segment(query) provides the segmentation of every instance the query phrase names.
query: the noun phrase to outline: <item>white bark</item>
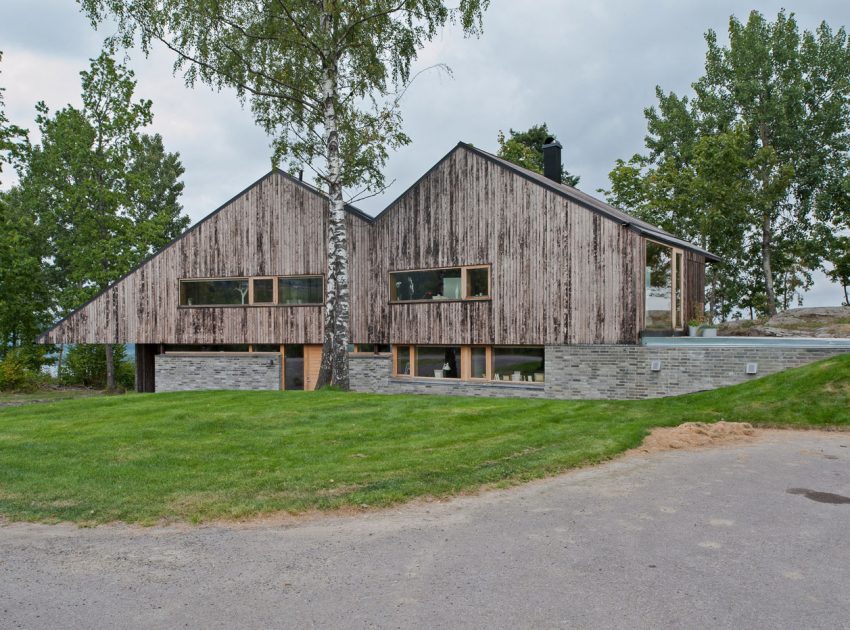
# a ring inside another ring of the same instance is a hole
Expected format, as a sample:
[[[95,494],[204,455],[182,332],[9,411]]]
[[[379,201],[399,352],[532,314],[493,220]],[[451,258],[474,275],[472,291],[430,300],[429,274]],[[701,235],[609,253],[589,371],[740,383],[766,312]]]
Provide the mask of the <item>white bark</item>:
[[[341,181],[341,160],[339,150],[339,138],[336,109],[338,81],[335,52],[328,51],[323,72],[324,125],[328,167],[329,205],[327,256],[327,276],[324,327],[323,352],[317,387],[333,386],[348,390],[349,386],[348,346],[350,335],[349,282],[347,247],[347,228]],[[332,16],[326,11],[322,19],[322,25],[328,36],[326,41],[332,41]]]

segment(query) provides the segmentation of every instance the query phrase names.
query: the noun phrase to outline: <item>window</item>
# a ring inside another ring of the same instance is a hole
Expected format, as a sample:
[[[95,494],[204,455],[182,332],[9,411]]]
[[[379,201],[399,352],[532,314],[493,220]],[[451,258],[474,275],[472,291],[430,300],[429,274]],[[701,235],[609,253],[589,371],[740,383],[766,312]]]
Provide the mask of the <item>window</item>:
[[[351,344],[348,351],[357,354],[378,354],[391,352],[391,346],[388,344]]]
[[[466,287],[465,298],[470,299],[481,299],[489,297],[490,292],[489,281],[489,267],[475,267],[466,269]]]
[[[281,349],[280,344],[252,344],[252,351],[258,353],[280,353]]]
[[[427,270],[415,270],[395,272],[390,272],[390,302],[478,299],[488,299],[490,293],[489,266],[476,266],[474,267],[458,267]]]
[[[274,287],[274,278],[252,278],[252,304],[272,304],[275,302]]]
[[[545,351],[543,347],[518,346],[514,347],[466,346],[406,346],[393,346],[394,365],[393,374],[400,377],[443,378],[459,379],[465,381],[480,380],[507,381],[517,383],[542,385],[545,381]]]
[[[483,379],[487,378],[488,371],[487,366],[488,359],[487,356],[488,355],[487,348],[481,347],[472,347],[470,350],[470,378],[477,379]]]
[[[248,288],[248,278],[232,278],[228,279],[180,280],[180,305],[191,306],[236,305],[244,305],[249,303]]]
[[[681,251],[652,241],[646,241],[645,290],[645,330],[670,330],[684,327],[683,300],[683,256]]]
[[[324,304],[324,286],[323,275],[309,276],[263,277],[207,279],[187,279],[179,281],[179,306],[217,306],[252,305],[263,306],[284,305],[310,305],[315,306]]]
[[[394,373],[398,375],[407,376],[412,375],[411,364],[412,366],[411,356],[412,350],[410,346],[396,346],[395,351],[395,366]]]
[[[324,303],[324,289],[323,276],[292,276],[290,277],[279,277],[278,284],[279,304],[286,305],[320,305]]]
[[[176,344],[172,345],[167,345],[163,348],[166,353],[189,352],[212,353],[217,352],[227,353],[225,352],[236,352],[245,353],[249,352],[250,348],[248,344],[203,344],[185,345]]]
[[[544,347],[493,347],[493,372],[495,380],[534,382],[543,382],[545,374],[544,369]]]
[[[461,364],[460,357],[461,351],[460,347],[440,347],[421,346],[416,348],[415,357],[416,361],[416,376],[442,378],[460,378],[460,370]]]

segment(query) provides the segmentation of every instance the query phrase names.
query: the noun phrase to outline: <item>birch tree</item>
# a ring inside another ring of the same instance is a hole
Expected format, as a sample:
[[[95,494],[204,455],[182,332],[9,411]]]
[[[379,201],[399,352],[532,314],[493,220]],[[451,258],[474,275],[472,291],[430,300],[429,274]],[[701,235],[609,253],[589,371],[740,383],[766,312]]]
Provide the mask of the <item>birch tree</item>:
[[[275,162],[286,159],[294,170],[308,165],[328,197],[329,209],[323,355],[318,383],[348,389],[349,298],[348,251],[344,191],[353,192],[349,202],[384,189],[382,169],[390,151],[410,142],[402,129],[399,100],[410,80],[412,64],[421,48],[447,23],[458,22],[466,35],[477,34],[489,0],[461,0],[456,8],[450,8],[441,0],[78,0],[95,26],[107,19],[118,23],[118,39],[127,47],[139,42],[146,54],[157,41],[176,54],[175,71],[182,71],[188,86],[200,81],[216,88],[234,88],[239,98],[249,103],[256,122],[271,136]]]

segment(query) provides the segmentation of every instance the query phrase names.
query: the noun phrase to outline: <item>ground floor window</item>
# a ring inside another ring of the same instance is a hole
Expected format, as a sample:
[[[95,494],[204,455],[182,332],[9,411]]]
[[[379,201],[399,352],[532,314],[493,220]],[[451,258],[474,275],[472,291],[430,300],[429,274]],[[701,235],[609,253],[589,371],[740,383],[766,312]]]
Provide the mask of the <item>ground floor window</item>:
[[[504,381],[542,384],[545,380],[545,352],[543,347],[529,346],[430,346],[397,345],[393,347],[393,374],[400,377],[445,378],[474,381]]]

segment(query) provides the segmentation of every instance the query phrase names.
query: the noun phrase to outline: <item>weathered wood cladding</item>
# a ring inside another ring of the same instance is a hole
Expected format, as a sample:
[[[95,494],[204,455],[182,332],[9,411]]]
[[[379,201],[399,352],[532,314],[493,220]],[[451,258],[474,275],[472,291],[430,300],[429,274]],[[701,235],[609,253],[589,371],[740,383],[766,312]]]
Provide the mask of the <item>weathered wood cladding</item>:
[[[322,306],[179,307],[179,278],[276,275],[324,274],[326,270],[327,201],[321,195],[279,172],[273,172],[186,233],[178,240],[47,333],[44,340],[49,343],[165,343],[169,344],[272,343],[316,344],[322,342]],[[362,249],[357,239],[368,239],[370,223],[349,213],[350,247],[354,253]],[[352,280],[352,292],[358,292],[356,281]]]
[[[369,343],[478,344],[636,343],[639,331],[635,314],[640,310],[643,281],[642,238],[637,232],[542,187],[461,146],[382,214],[373,226],[373,246],[355,261],[358,286],[369,285],[370,298],[357,304],[354,339]],[[388,272],[396,270],[478,264],[492,263],[492,301],[389,304]]]
[[[636,229],[554,191],[466,147],[460,145],[372,223],[354,214],[348,214],[352,343],[437,344],[551,344],[636,343],[643,328],[645,239]],[[42,340],[49,343],[228,344],[317,344],[322,342],[322,306],[179,307],[179,278],[325,274],[326,259],[327,201],[323,196],[280,172],[273,172],[204,220],[163,251],[47,333]],[[491,300],[389,304],[389,271],[479,264],[491,264]],[[694,305],[703,301],[705,257],[685,250],[686,319],[694,316]]]

